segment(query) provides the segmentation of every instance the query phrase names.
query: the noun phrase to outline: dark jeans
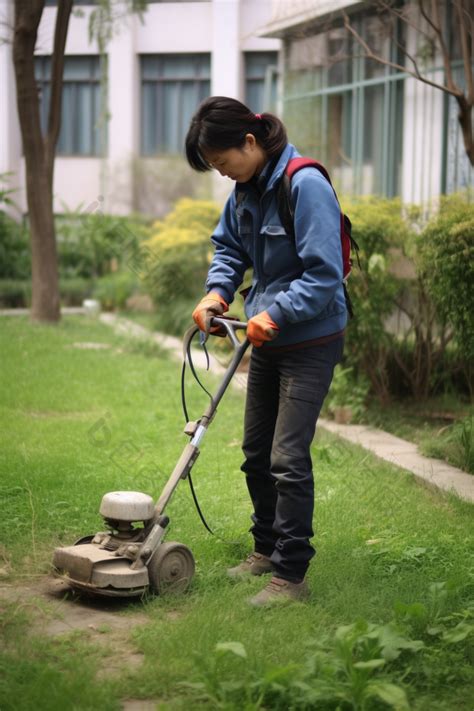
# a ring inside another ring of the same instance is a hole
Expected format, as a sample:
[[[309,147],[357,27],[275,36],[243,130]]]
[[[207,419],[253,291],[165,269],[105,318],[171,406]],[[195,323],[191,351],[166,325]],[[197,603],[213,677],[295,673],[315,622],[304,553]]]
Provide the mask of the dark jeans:
[[[272,353],[270,349],[254,348],[251,356],[247,392],[243,449],[245,460],[242,466],[254,508],[252,532],[257,552],[270,556],[277,576],[295,582],[304,578],[310,561],[315,552],[309,541],[313,534],[312,523],[314,503],[314,487],[310,446],[314,436],[317,419],[332,379],[334,367],[342,358],[344,339],[340,337],[329,343],[289,351]]]

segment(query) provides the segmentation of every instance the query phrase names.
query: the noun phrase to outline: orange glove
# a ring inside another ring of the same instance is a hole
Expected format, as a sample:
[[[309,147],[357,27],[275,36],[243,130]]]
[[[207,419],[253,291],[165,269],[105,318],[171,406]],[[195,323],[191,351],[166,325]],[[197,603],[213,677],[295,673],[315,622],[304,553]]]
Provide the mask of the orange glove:
[[[192,314],[192,318],[198,326],[200,330],[207,334],[215,329],[210,329],[210,323],[212,318],[216,316],[220,316],[228,310],[228,305],[222,297],[216,292],[209,292],[197,305]]]
[[[247,337],[252,344],[256,347],[262,346],[264,342],[270,341],[276,338],[280,329],[274,322],[269,315],[267,311],[263,311],[250,319],[247,325]]]

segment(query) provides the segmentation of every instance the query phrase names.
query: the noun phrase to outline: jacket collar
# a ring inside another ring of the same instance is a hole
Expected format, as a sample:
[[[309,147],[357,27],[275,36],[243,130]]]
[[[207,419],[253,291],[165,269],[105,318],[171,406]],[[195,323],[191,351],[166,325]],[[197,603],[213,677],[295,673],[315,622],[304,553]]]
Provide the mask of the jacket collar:
[[[276,183],[278,183],[282,177],[284,173],[287,164],[290,159],[294,157],[299,155],[293,145],[288,143],[282,152],[274,169],[271,175],[268,180],[265,192],[275,187]]]
[[[257,189],[262,195],[275,187],[283,175],[287,164],[290,158],[299,156],[299,154],[293,145],[288,143],[278,158],[276,164],[274,160],[268,161],[264,167],[259,177],[251,180],[247,183],[236,183],[235,188],[236,193],[245,192],[252,189]]]

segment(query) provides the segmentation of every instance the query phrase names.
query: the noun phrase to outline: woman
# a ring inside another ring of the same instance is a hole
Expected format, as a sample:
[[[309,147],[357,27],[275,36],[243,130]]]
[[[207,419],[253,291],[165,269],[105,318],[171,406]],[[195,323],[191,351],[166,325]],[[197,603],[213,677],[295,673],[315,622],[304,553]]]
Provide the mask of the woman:
[[[248,376],[243,448],[245,460],[242,466],[253,506],[254,551],[241,563],[227,572],[233,577],[274,573],[269,583],[249,602],[259,606],[287,599],[304,599],[309,593],[305,577],[314,550],[311,545],[314,492],[310,447],[321,408],[330,385],[335,365],[341,360],[347,316],[343,286],[339,204],[328,181],[313,167],[302,168],[291,180],[291,199],[294,210],[294,235],[286,234],[277,209],[277,189],[289,159],[299,155],[288,141],[284,125],[274,114],[255,114],[234,98],[210,97],[204,101],[193,116],[186,139],[186,159],[196,171],[215,170],[237,182],[226,204],[212,240],[215,250],[206,283],[207,294],[194,309],[193,318],[202,331],[208,331],[211,318],[227,311],[248,267],[253,267],[253,283],[244,303],[248,321],[247,336],[253,345]]]

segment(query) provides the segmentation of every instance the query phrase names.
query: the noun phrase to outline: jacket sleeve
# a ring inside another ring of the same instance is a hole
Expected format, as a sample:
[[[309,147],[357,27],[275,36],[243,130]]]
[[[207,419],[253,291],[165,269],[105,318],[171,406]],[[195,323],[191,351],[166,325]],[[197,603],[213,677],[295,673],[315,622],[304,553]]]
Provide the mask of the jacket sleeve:
[[[296,251],[303,267],[302,275],[290,282],[288,289],[277,294],[274,302],[267,310],[271,318],[281,327],[288,323],[296,323],[317,317],[328,305],[342,285],[343,273],[340,227],[341,214],[339,205],[331,186],[316,168],[305,168],[295,174],[292,180],[292,199],[295,210],[294,226]]]
[[[242,246],[238,233],[235,200],[235,192],[228,199],[218,225],[211,238],[215,250],[208,273],[206,283],[206,291],[216,291],[230,304],[233,300],[235,292],[242,282],[246,269],[252,264]]]

